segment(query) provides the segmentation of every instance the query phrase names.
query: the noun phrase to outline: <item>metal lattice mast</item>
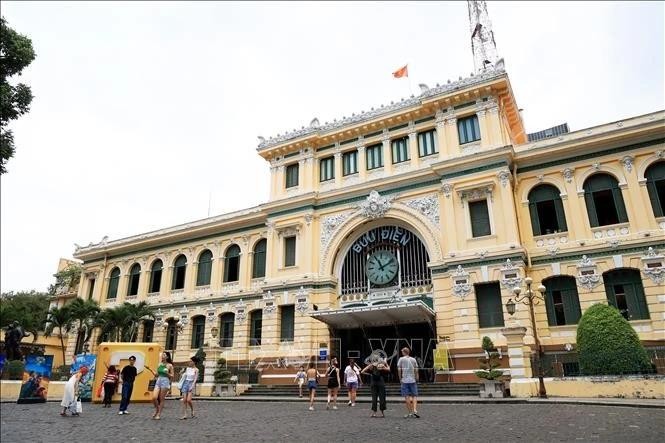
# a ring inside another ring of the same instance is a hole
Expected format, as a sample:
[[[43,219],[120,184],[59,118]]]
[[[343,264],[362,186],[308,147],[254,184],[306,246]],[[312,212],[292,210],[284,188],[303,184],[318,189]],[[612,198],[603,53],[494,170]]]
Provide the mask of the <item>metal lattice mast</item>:
[[[503,61],[498,56],[490,19],[488,14],[486,1],[476,1],[468,0],[469,23],[470,25],[472,51],[473,53],[475,74],[478,74],[490,69],[500,68]]]

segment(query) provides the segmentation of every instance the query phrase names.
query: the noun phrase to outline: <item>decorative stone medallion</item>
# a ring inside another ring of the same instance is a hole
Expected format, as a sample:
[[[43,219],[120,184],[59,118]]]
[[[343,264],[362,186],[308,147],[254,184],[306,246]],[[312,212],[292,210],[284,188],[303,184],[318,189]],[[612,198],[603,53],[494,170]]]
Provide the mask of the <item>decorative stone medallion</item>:
[[[600,284],[600,275],[597,274],[597,266],[590,258],[585,255],[583,255],[580,261],[577,266],[578,272],[577,280],[579,286],[587,289],[591,290]]]
[[[387,211],[391,206],[391,199],[386,197],[380,196],[377,191],[372,190],[366,200],[357,205],[362,215],[367,218],[372,219],[383,217]]]
[[[451,274],[451,278],[453,283],[453,295],[463,300],[467,296],[471,293],[471,286],[469,278],[469,273],[465,271],[461,265],[458,265],[457,269]]]
[[[663,284],[665,281],[665,256],[659,253],[653,247],[649,247],[645,254],[641,259],[644,265],[642,272],[656,284]]]

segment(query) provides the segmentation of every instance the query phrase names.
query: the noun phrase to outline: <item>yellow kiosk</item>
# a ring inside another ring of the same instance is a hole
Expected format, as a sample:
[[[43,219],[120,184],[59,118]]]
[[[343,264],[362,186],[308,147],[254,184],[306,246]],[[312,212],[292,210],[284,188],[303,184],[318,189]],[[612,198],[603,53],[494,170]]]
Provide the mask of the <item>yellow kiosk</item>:
[[[152,373],[146,367],[155,371],[159,364],[162,347],[156,343],[104,342],[99,345],[97,355],[95,377],[93,388],[93,402],[102,402],[103,396],[96,395],[109,365],[115,365],[119,373],[124,366],[129,364],[129,359],[132,355],[136,357],[135,365],[137,372],[130,402],[151,402],[151,391],[149,387],[150,381],[154,378]],[[121,384],[113,397],[113,401],[120,401]]]

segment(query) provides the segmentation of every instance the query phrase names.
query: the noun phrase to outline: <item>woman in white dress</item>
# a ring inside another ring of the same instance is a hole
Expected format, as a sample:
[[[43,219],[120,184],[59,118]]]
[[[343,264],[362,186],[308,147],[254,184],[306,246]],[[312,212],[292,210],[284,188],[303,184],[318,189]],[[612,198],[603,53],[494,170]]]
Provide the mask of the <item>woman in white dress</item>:
[[[63,409],[60,415],[65,417],[67,414],[67,409],[69,408],[73,411],[71,415],[75,416],[79,415],[75,408],[76,400],[78,396],[78,388],[80,379],[89,372],[88,367],[82,366],[76,373],[72,375],[65,385],[63,397],[61,404]]]

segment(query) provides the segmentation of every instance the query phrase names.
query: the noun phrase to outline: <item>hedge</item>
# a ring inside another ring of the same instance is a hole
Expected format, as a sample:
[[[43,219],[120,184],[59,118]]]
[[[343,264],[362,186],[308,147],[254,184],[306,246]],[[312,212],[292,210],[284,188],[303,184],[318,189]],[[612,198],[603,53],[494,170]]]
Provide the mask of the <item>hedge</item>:
[[[580,375],[618,375],[648,372],[651,366],[645,350],[635,330],[616,308],[603,304],[595,304],[586,310],[579,322],[577,330],[577,347],[579,355]]]

